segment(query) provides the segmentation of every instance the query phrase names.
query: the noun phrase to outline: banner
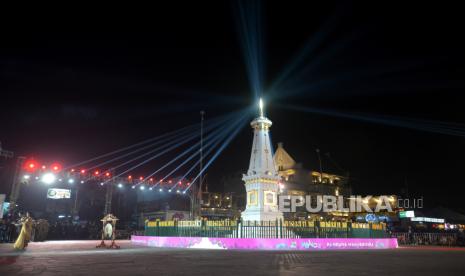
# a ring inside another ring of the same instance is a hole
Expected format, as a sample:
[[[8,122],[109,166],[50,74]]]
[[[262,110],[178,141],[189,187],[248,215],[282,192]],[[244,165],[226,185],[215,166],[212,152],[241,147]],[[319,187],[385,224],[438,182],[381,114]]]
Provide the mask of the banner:
[[[4,214],[4,201],[6,196],[4,195],[6,194],[0,194],[0,219],[2,219]],[[5,204],[5,208],[6,210],[6,205],[8,204]]]
[[[49,188],[47,194],[47,198],[52,199],[67,199],[71,198],[71,190],[69,189],[65,189]]]
[[[330,250],[351,250],[370,249],[377,250],[398,248],[397,238],[303,238],[284,238],[280,239],[276,238],[219,238],[195,237],[167,237],[145,236],[131,236],[131,243],[154,247],[179,248],[223,249],[236,250],[298,250],[307,251]]]

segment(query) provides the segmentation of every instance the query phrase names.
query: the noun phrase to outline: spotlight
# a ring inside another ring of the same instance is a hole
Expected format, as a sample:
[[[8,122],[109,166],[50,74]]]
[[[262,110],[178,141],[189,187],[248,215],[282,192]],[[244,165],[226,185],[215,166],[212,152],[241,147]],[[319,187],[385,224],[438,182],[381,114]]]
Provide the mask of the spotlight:
[[[104,184],[104,182],[101,182],[100,185],[103,186]]]
[[[159,192],[162,192],[164,190],[161,188],[160,187]]]
[[[37,176],[34,178],[37,180],[39,180],[39,177]]]
[[[135,189],[135,186],[130,187],[133,189]]]
[[[55,182],[56,180],[56,176],[52,173],[46,173],[42,176],[41,181],[46,184],[51,184]]]
[[[39,166],[39,165],[36,161],[32,160],[28,160],[24,165],[24,169],[28,171],[29,172],[34,172]]]
[[[69,184],[73,184],[74,183],[74,179],[70,178],[68,181]]]
[[[50,166],[51,168],[54,172],[60,172],[62,168],[61,164],[57,163],[54,163]]]
[[[140,190],[144,190],[146,188],[144,186],[140,186]]]
[[[177,193],[180,193],[180,190],[177,190]]]
[[[123,186],[124,185],[120,183],[116,186],[118,186],[118,188],[122,188]]]
[[[168,192],[171,192],[171,189],[169,189]]]
[[[149,190],[153,190],[152,186],[151,188],[150,186]]]
[[[27,175],[27,174],[22,177],[27,180],[28,179],[30,179],[30,175]]]
[[[186,194],[186,191],[183,191],[183,194]]]
[[[61,177],[60,179],[58,179],[59,182],[63,182],[62,181]]]
[[[84,182],[83,180],[80,181],[82,185]]]

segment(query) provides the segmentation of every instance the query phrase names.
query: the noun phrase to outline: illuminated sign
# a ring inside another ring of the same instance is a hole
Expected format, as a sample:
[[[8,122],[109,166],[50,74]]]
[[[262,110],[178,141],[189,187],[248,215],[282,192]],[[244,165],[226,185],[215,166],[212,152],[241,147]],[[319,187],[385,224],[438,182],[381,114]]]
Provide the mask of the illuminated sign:
[[[47,198],[54,199],[67,199],[71,198],[71,190],[67,189],[65,189],[49,188],[47,194]]]
[[[446,221],[443,219],[436,218],[422,217],[413,217],[412,216],[411,221],[418,222],[426,222],[439,223],[443,223]]]
[[[365,220],[368,222],[374,222],[378,220],[377,216],[373,214],[368,214],[365,216]]]
[[[0,219],[4,217],[2,216],[5,214],[7,214],[9,205],[9,203],[5,202],[4,201],[6,196],[4,195],[6,194],[0,194]]]
[[[415,217],[414,212],[413,210],[409,211],[403,211],[399,212],[399,218],[413,218]]]

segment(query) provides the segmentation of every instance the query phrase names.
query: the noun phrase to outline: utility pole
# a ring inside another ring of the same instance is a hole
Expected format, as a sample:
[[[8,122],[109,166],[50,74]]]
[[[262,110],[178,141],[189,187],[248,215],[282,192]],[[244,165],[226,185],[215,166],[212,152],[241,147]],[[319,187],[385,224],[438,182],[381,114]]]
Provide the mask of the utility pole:
[[[199,154],[200,158],[199,163],[199,182],[198,184],[194,183],[192,185],[192,193],[191,202],[192,218],[196,218],[200,217],[201,213],[200,203],[201,199],[202,192],[203,176],[203,141],[204,121],[205,111],[201,110],[203,111],[200,111],[200,145]]]
[[[202,110],[200,113],[200,158],[199,167],[200,171],[199,180],[199,188],[197,196],[197,208],[198,214],[197,214],[200,218],[201,214],[201,209],[200,205],[202,196],[203,174],[203,143],[204,121],[205,111]]]

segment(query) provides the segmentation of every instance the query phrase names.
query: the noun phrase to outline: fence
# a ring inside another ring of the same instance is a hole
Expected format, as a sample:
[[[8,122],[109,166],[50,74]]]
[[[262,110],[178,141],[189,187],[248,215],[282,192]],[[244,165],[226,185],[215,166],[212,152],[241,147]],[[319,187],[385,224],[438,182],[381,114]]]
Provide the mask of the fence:
[[[325,221],[232,221],[228,220],[216,221],[201,220],[195,221],[157,221],[146,222],[144,235],[149,236],[182,237],[211,237],[234,238],[386,238],[388,236],[385,230],[385,224],[360,223]]]
[[[392,237],[397,238],[399,245],[434,245],[453,246],[457,245],[457,233],[415,233],[409,234],[405,232],[396,232],[392,233]]]

